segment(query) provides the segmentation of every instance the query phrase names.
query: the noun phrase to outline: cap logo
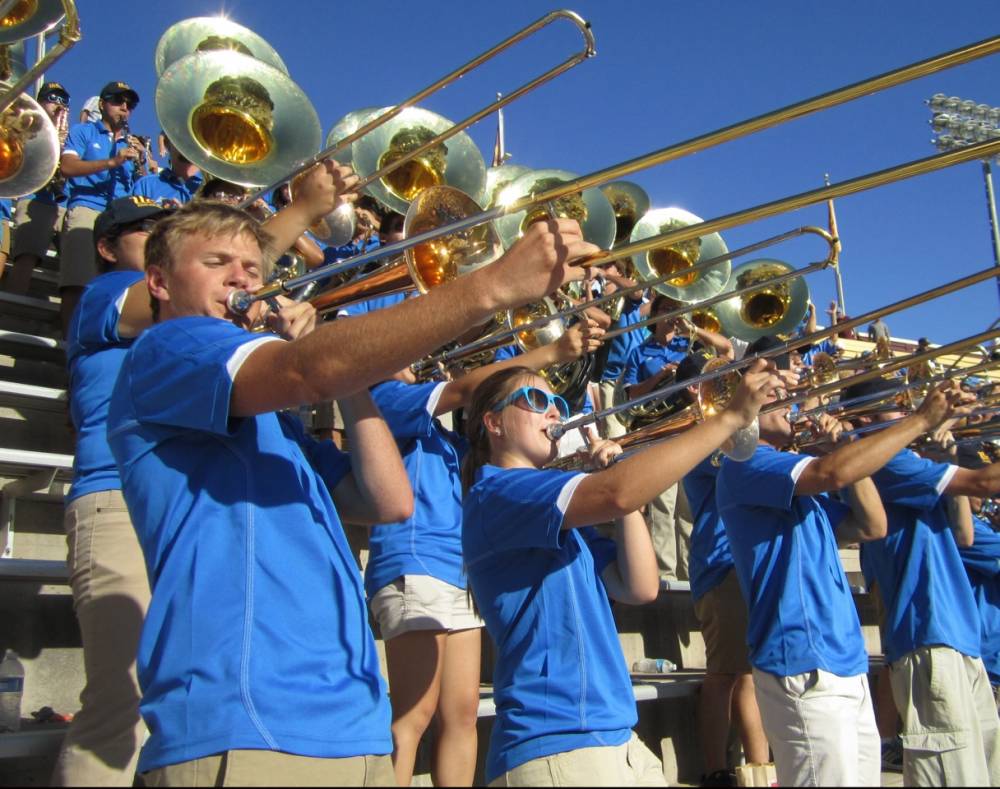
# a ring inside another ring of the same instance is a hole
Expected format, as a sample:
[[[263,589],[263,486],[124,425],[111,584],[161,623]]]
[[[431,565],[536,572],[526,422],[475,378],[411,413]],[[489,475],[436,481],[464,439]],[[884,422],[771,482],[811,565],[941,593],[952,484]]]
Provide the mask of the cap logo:
[[[136,196],[138,195],[129,197],[134,206],[142,208],[153,207],[159,207],[157,203],[149,198],[144,196]]]

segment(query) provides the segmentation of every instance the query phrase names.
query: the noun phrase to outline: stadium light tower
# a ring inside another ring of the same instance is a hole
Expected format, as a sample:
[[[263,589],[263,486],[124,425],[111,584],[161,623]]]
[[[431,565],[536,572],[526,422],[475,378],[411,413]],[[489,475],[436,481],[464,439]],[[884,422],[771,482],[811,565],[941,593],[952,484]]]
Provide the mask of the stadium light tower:
[[[932,142],[941,152],[988,140],[1000,139],[1000,108],[943,94],[936,94],[926,102],[934,117],[929,121],[935,134]],[[993,189],[991,159],[983,159],[982,165],[987,201],[988,214],[991,230],[995,265],[1000,267],[1000,229],[998,225],[995,196]],[[1000,292],[1000,281],[998,281],[998,292]]]

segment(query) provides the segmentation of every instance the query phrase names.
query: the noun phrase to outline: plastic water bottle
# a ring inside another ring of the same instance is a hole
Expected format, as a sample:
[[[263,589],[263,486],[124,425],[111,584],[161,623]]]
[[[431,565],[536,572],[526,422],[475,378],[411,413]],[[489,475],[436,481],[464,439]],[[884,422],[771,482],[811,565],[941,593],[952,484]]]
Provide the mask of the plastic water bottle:
[[[18,731],[20,727],[20,719],[24,680],[24,668],[16,653],[8,648],[0,665],[0,732],[9,732]]]
[[[676,670],[678,666],[668,659],[660,659],[644,658],[634,662],[632,666],[632,672],[637,673],[658,673],[663,674],[670,673]]]

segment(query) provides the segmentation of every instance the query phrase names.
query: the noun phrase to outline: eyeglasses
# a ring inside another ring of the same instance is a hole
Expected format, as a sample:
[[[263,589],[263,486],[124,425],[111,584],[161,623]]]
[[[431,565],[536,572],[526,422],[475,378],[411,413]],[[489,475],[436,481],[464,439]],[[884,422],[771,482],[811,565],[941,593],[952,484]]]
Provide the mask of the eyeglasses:
[[[64,107],[68,106],[68,100],[62,95],[58,93],[49,93],[42,97],[42,103],[54,103]]]
[[[553,404],[562,419],[568,419],[570,414],[569,406],[566,400],[558,395],[551,394],[537,387],[523,386],[511,393],[493,407],[492,411],[497,412],[512,404],[518,404],[523,401],[529,410],[536,413],[546,413]]]
[[[103,98],[105,99],[102,100],[109,104],[116,106],[124,105],[126,109],[131,110],[135,108],[136,102],[122,95],[114,95]]]

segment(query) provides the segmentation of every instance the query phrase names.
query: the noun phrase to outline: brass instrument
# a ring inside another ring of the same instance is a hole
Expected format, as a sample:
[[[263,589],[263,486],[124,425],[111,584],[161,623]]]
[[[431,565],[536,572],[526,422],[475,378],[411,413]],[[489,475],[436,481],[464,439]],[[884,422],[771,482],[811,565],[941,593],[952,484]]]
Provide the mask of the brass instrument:
[[[627,181],[616,181],[602,185],[601,190],[612,206],[616,224],[614,243],[619,244],[628,240],[634,228],[650,209],[650,199],[647,193],[635,183]]]
[[[749,296],[726,300],[716,307],[723,334],[751,341],[767,335],[776,335],[791,332],[800,324],[806,314],[809,297],[808,285],[801,278],[791,281],[780,281],[778,277],[794,269],[786,263],[772,259],[759,259],[744,264],[733,270],[727,288],[732,291],[743,289],[755,285],[764,285]]]
[[[411,202],[428,187],[445,185],[461,190],[479,204],[486,184],[486,167],[481,154],[471,138],[463,132],[449,133],[447,141],[433,142],[456,126],[449,119],[423,109],[410,107],[354,143],[351,152],[352,165],[361,179],[357,189],[363,189],[382,204],[401,214],[406,214]],[[386,108],[378,114],[387,114],[392,108]]]
[[[592,189],[566,194],[548,203],[535,205],[531,210],[507,213],[496,221],[496,227],[505,248],[510,248],[533,222],[554,217],[576,219],[580,225],[584,239],[602,248],[609,248],[614,240],[615,228],[615,218],[610,202],[599,189]],[[576,179],[574,174],[564,170],[547,169],[530,171],[517,178],[504,189],[502,200],[517,202],[525,196]]]
[[[488,168],[486,174],[486,182],[483,205],[487,208],[510,201],[505,191],[517,178],[531,170],[524,166],[505,163],[504,164]]]
[[[353,111],[348,113],[335,123],[327,135],[325,144],[327,148],[333,147],[339,144],[341,140],[352,134],[359,128],[381,112],[381,107],[367,107],[362,109]],[[338,153],[336,159],[339,164],[353,166],[352,147],[346,147]]]
[[[731,264],[728,259],[701,273],[691,273],[689,268],[703,259],[720,257],[729,250],[717,232],[673,244],[658,246],[632,257],[633,264],[642,279],[649,280],[670,274],[677,275],[654,287],[656,291],[682,303],[690,303],[704,300],[721,292],[730,278]],[[702,219],[678,207],[651,210],[633,227],[629,241],[637,242],[667,234],[672,231],[702,223]]]
[[[287,75],[288,71],[280,56],[267,41],[249,29],[222,16],[189,18],[176,23],[166,30],[157,43],[154,60],[157,77],[161,77],[172,64],[190,55],[202,52],[229,50],[260,60]]]
[[[458,123],[419,144],[375,174],[376,181],[440,145],[478,121],[595,54],[593,36],[587,23],[573,12],[562,10],[551,12],[389,110],[371,118],[331,146],[317,152],[319,141],[312,133],[313,108],[295,99],[299,111],[291,114],[292,125],[305,122],[305,129],[296,134],[294,128],[287,134],[278,132],[284,121],[288,103],[282,95],[288,90],[299,91],[287,78],[265,77],[265,70],[282,73],[259,59],[263,56],[252,45],[246,46],[254,57],[231,50],[202,52],[183,56],[165,68],[157,89],[157,110],[162,125],[184,155],[203,170],[217,173],[229,181],[262,188],[245,199],[245,204],[308,171],[319,162],[338,154],[434,93],[539,30],[561,19],[571,22],[585,39],[582,50]],[[209,114],[212,124],[226,128],[226,134],[197,134],[188,130],[191,105],[205,101],[201,98],[206,86],[221,76],[212,57],[220,57],[229,67],[229,77],[249,77],[261,84],[274,104],[274,129],[263,128],[248,118],[240,105],[242,97],[237,95],[235,104],[219,103]],[[235,148],[251,155],[233,156]],[[231,110],[229,119],[223,116],[224,106]],[[336,216],[329,221],[339,227],[340,219]]]
[[[10,80],[0,88],[0,113],[12,106],[30,85],[80,40],[79,17],[73,0],[17,0],[0,21],[0,45],[13,44],[35,36],[48,34],[62,20],[58,41],[31,67],[18,74],[19,69],[14,70]]]

